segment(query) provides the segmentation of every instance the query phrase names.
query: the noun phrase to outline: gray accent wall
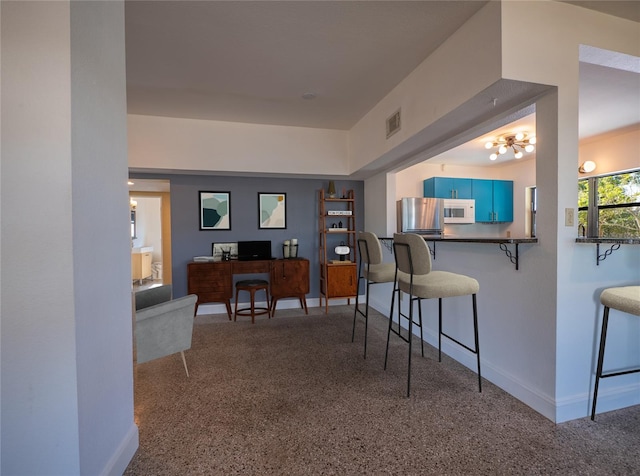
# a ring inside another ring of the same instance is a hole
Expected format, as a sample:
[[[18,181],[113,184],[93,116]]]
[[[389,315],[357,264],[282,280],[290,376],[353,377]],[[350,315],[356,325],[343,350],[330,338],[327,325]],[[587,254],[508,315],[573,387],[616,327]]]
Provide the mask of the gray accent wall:
[[[282,245],[285,239],[297,238],[299,245],[298,256],[310,259],[310,292],[306,298],[319,298],[318,225],[319,190],[328,188],[328,180],[291,178],[169,174],[152,174],[132,173],[130,178],[147,179],[162,179],[170,181],[171,206],[172,264],[174,298],[187,294],[187,264],[196,256],[211,256],[212,243],[251,240],[271,240],[273,257],[282,258]],[[217,191],[230,192],[231,230],[199,230],[199,191]],[[258,196],[259,192],[274,193],[286,193],[287,229],[258,229]],[[362,230],[364,225],[364,181],[335,180],[336,190],[340,195],[343,190],[353,189],[356,201],[356,230]],[[236,276],[236,280],[259,276]]]

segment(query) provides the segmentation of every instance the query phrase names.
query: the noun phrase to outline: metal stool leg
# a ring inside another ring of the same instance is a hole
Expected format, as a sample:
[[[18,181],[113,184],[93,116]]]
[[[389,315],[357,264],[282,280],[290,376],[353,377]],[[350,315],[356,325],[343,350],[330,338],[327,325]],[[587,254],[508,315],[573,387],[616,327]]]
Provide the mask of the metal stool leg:
[[[409,316],[408,335],[409,351],[408,360],[407,383],[407,399],[410,395],[411,368],[412,343],[413,339],[412,329],[413,327],[413,302],[411,294],[409,297],[410,305]]]
[[[355,336],[355,329],[356,325],[357,315],[359,311],[359,293],[357,293],[356,296],[355,304],[353,321],[352,336],[352,342],[354,342]],[[359,291],[362,277],[359,272],[359,274],[357,282],[357,288]]]
[[[473,312],[474,328],[474,333],[475,347],[477,359],[478,376],[479,392],[482,392],[480,360],[479,342],[478,327],[477,308],[476,295],[477,294],[473,294],[472,297]]]
[[[606,338],[608,323],[609,311],[609,307],[604,306],[604,310],[599,349],[595,383],[593,400],[592,405],[591,420],[594,420],[596,410],[596,406],[599,384],[600,379],[602,375],[603,364],[605,349]]]
[[[438,343],[438,361],[441,362],[441,353],[442,321],[442,298],[439,298],[438,302],[439,316],[438,322],[439,322]]]
[[[369,302],[370,286],[370,282],[371,281],[367,280],[366,285],[366,295],[365,304],[366,306],[364,319],[365,317],[365,323],[364,346],[364,359],[366,359],[367,349],[368,326],[368,320]]]
[[[234,315],[233,320],[236,321],[238,309],[238,302],[239,290],[240,289],[236,288],[235,296]]]
[[[424,359],[424,343],[423,330],[422,323],[423,325],[422,314],[422,309],[421,302],[422,304],[422,299],[418,299],[418,303],[419,323],[420,330],[421,346],[421,354]]]
[[[389,345],[390,335],[392,327],[393,321],[393,309],[396,293],[397,291],[399,294],[399,290],[396,288],[397,280],[394,284],[394,288],[392,292],[392,296],[390,312],[389,317],[389,323],[387,336],[387,340],[385,354],[384,370],[386,370],[387,366]],[[399,319],[400,321],[400,298],[399,296],[398,307],[398,311]]]

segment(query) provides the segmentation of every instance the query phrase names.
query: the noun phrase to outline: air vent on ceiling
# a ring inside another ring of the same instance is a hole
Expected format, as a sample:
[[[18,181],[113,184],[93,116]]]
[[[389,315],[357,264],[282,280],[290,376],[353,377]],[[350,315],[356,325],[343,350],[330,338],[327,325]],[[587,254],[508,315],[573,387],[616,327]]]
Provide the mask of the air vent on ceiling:
[[[386,137],[387,139],[401,129],[401,120],[400,116],[401,110],[399,109],[389,117],[387,118],[386,123]]]

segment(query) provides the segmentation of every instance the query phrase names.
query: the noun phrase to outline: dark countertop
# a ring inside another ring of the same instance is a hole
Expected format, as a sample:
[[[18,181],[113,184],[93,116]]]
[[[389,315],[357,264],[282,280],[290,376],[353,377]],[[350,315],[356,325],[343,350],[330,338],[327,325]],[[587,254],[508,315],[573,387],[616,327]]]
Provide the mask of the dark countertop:
[[[503,237],[505,238],[496,237],[492,238],[486,237],[440,237],[426,236],[423,238],[427,241],[448,242],[471,243],[484,243],[507,244],[534,243],[538,242],[538,238],[511,238]],[[393,241],[393,237],[381,237],[380,240],[388,240]]]
[[[515,265],[515,269],[519,270],[519,244],[525,244],[538,243],[538,239],[534,238],[490,237],[448,237],[423,235],[425,241],[434,242],[430,249],[431,255],[435,261],[436,255],[436,249],[435,242],[476,243],[491,244],[499,244],[501,250],[504,251],[511,263]],[[393,252],[393,238],[387,237],[378,238],[390,252]],[[510,250],[507,245],[514,244],[513,250]]]
[[[594,243],[598,244],[602,243],[619,244],[640,244],[640,238],[597,238],[581,237],[576,238],[576,243]]]

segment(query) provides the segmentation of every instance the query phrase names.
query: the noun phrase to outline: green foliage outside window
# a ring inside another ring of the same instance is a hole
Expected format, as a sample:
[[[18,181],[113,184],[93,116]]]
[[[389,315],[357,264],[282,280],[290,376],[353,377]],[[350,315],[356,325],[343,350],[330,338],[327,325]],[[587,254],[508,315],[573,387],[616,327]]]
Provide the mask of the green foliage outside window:
[[[598,208],[597,219],[597,236],[604,238],[640,238],[640,171],[599,177],[592,179],[579,180],[578,184],[579,230],[588,230],[588,224],[590,197],[590,184],[594,184],[597,189],[597,196],[591,200]]]
[[[586,236],[587,225],[588,221],[589,188],[589,183],[588,179],[578,180],[578,226],[579,236]]]

